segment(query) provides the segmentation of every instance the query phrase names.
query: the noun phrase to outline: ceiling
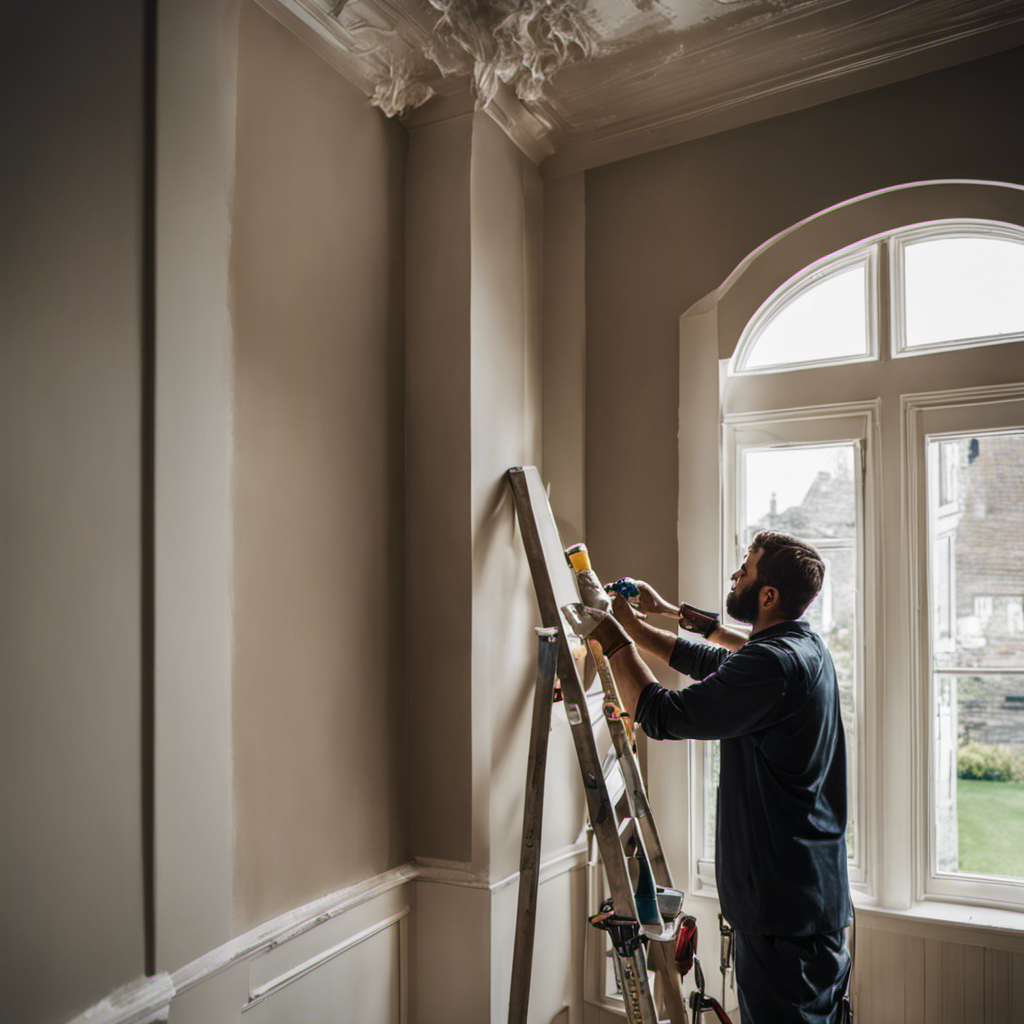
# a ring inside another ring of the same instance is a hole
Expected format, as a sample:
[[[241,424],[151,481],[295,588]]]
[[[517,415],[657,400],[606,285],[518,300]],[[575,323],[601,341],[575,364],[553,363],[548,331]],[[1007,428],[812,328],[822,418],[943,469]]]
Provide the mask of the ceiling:
[[[265,7],[334,64],[386,112],[414,127],[482,106],[551,177],[698,137],[1024,44],[1024,0],[516,0],[258,0]]]

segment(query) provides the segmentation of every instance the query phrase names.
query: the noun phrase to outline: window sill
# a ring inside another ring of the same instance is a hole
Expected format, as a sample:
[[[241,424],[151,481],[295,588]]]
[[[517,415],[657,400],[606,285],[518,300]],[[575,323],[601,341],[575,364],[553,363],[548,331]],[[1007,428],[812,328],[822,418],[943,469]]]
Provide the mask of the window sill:
[[[1024,913],[1011,910],[935,901],[919,901],[907,909],[895,909],[880,906],[875,900],[862,893],[854,892],[853,899],[858,922],[861,926],[929,938],[1024,951]]]
[[[993,948],[1024,951],[1024,912],[935,901],[921,901],[906,909],[885,908],[867,894],[853,889],[853,901],[859,927],[932,939]],[[708,884],[687,895],[687,899],[718,902],[717,890]]]

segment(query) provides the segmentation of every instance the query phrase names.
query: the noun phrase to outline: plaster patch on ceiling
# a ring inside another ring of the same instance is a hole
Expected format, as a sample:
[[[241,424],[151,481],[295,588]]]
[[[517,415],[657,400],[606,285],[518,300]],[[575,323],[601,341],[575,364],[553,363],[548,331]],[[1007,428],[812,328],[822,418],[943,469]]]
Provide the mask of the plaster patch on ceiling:
[[[545,84],[563,67],[595,55],[598,36],[583,13],[588,0],[428,0],[437,15],[428,32],[415,39],[391,37],[382,47],[387,55],[379,63],[371,102],[389,116],[402,114],[426,102],[436,90],[430,78],[470,75],[478,106],[484,106],[494,98],[501,83],[509,85],[521,100],[534,101],[541,97]],[[378,27],[361,19],[361,23],[346,26],[353,34],[372,39]],[[354,14],[351,3],[336,9],[339,21]]]
[[[371,104],[377,107],[388,117],[394,117],[422,105],[434,95],[434,89],[423,81],[421,71],[414,59],[408,57],[389,62],[388,72],[379,77],[370,99]]]

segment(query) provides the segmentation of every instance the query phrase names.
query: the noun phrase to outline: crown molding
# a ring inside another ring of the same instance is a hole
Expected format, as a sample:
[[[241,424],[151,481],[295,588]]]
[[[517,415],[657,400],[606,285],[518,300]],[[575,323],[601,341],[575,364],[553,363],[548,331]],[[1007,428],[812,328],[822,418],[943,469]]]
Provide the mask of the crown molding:
[[[978,24],[937,38],[908,41],[885,49],[851,55],[839,61],[827,60],[773,80],[723,94],[720,98],[688,106],[683,102],[661,116],[653,115],[638,122],[611,124],[591,132],[571,134],[541,167],[544,178],[554,178],[629,158],[891,84],[1024,45],[1024,9],[1019,15],[996,26]],[[652,78],[649,90],[652,101],[665,88]],[[659,105],[651,102],[655,112]]]
[[[339,18],[312,0],[256,0],[259,6],[313,50],[369,98],[395,65],[416,61],[415,78],[435,94],[426,104],[401,115],[399,119],[410,131],[476,110],[468,75],[451,70],[444,75],[419,55],[430,49],[432,26],[416,6],[399,0],[360,0],[339,6]],[[481,107],[532,162],[538,164],[554,153],[551,127],[538,115],[527,110],[512,88],[502,83],[493,99]]]

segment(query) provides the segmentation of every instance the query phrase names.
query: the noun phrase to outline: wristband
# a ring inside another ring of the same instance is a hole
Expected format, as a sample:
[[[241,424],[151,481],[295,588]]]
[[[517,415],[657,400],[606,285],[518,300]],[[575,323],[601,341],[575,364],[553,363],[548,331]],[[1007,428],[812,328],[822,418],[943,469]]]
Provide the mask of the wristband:
[[[694,624],[688,625],[680,619],[680,624],[684,630],[697,633],[707,639],[713,631],[720,627],[720,621],[716,613],[699,609],[691,605],[683,603],[679,612],[686,615]]]

